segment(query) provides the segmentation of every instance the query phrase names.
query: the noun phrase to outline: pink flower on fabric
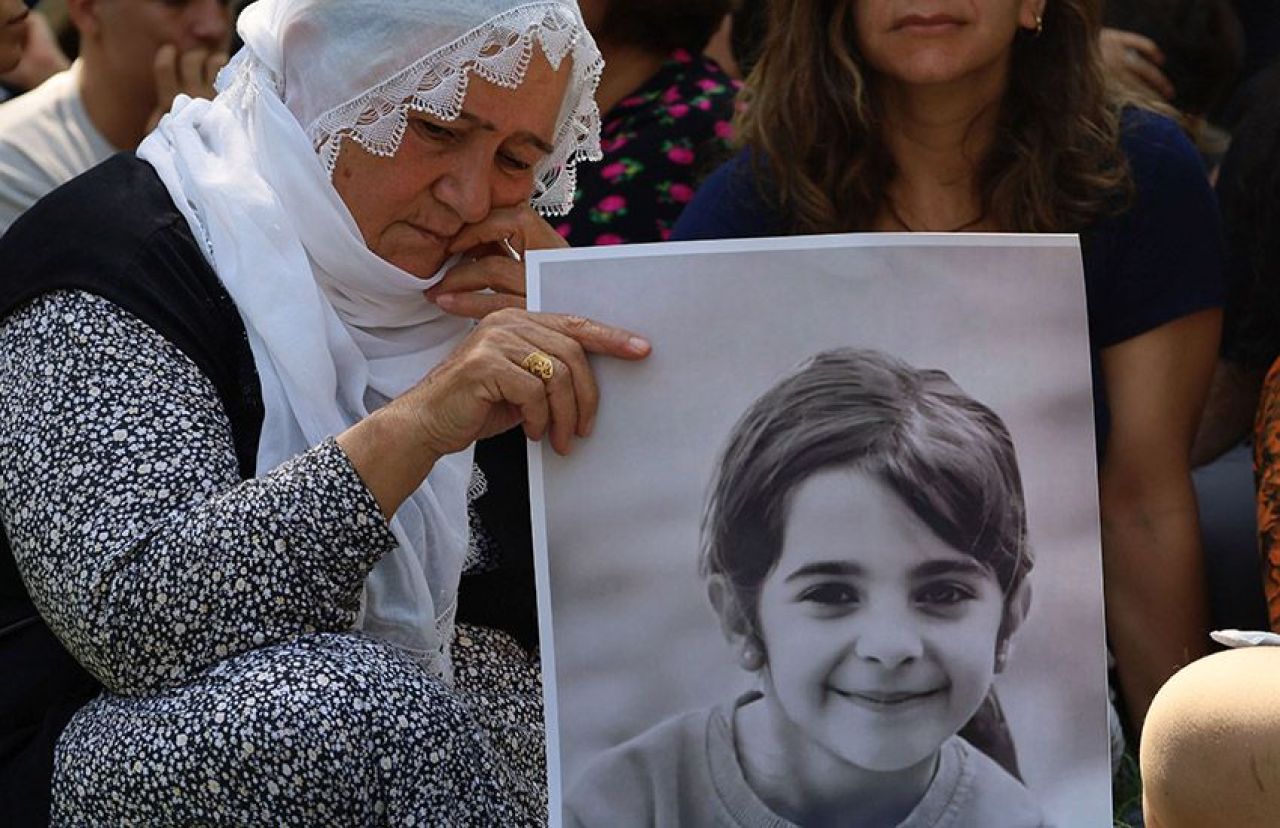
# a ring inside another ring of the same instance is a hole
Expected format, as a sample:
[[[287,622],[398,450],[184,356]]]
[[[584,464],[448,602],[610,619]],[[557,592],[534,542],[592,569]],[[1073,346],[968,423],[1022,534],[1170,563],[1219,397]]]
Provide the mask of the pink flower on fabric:
[[[695,159],[695,155],[691,149],[684,147],[674,147],[667,151],[667,158],[675,164],[688,165],[693,163]]]
[[[556,232],[564,239],[568,239],[572,229],[570,223],[563,223],[555,227]]]
[[[623,243],[623,239],[619,236],[615,234],[603,234],[598,236],[595,241],[596,245],[600,246],[619,245]]]
[[[611,182],[614,182],[626,172],[625,165],[619,162],[615,162],[604,167],[601,171],[602,177]]]
[[[627,207],[625,197],[615,194],[607,196],[599,202],[597,209],[605,213],[615,213]]]
[[[662,94],[662,102],[669,105],[676,103],[680,100],[680,92],[676,86],[671,86]]]
[[[691,62],[692,56],[689,51],[682,48],[678,48],[671,54],[671,58],[677,62],[686,63]]]
[[[700,109],[704,111],[710,110],[712,106],[711,100],[707,98],[702,98],[697,101],[695,105]]]
[[[727,121],[717,121],[714,126],[714,132],[717,138],[724,140],[731,140],[733,136],[733,127],[731,122]]]
[[[693,188],[685,184],[679,183],[671,184],[669,194],[674,201],[678,203],[687,203],[692,199],[694,192]]]
[[[665,241],[669,240],[672,234],[672,229],[664,227],[659,229],[660,240]]]
[[[713,80],[708,78],[698,80],[697,85],[701,90],[709,92],[719,88],[720,84]]]
[[[626,146],[628,141],[626,135],[620,135],[612,139],[602,139],[601,144],[602,152],[609,153],[613,152]]]
[[[690,109],[686,104],[680,103],[668,107],[668,114],[675,118],[680,118],[686,115]]]

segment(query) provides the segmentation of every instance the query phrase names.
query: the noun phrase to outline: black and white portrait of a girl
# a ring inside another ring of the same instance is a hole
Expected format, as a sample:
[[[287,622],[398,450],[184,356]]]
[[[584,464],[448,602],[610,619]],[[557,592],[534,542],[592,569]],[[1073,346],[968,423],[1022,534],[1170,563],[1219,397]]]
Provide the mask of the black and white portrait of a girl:
[[[1082,305],[1070,244],[845,241],[818,247],[665,246],[666,254],[610,258],[607,275],[591,283],[578,259],[540,262],[540,300],[547,309],[589,314],[602,307],[633,309],[627,324],[654,337],[652,364],[602,373],[612,401],[572,465],[532,458],[539,541],[553,816],[566,825],[964,826],[998,828],[1092,823],[1110,813],[1096,511],[1091,511],[1089,380]]]

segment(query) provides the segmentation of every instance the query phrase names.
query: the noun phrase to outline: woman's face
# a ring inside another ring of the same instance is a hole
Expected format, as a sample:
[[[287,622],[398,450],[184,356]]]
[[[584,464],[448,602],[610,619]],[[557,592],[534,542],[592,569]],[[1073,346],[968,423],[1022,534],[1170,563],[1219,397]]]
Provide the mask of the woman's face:
[[[15,67],[21,59],[27,32],[29,9],[21,0],[0,0],[0,72],[6,72]]]
[[[771,726],[789,748],[819,761],[842,762],[873,771],[900,771],[931,759],[943,742],[968,722],[986,696],[996,671],[995,656],[1004,608],[1003,593],[992,570],[940,540],[881,480],[858,471],[840,469],[817,473],[795,491],[779,562],[762,585],[757,607],[758,629],[767,657],[765,694],[774,720]]]
[[[420,112],[410,112],[408,126],[398,151],[391,158],[372,155],[351,141],[345,141],[333,171],[333,185],[351,213],[368,247],[383,259],[421,278],[431,278],[447,258],[449,245],[462,228],[485,219],[495,207],[515,206],[530,199],[534,185],[534,168],[552,149],[558,115],[572,68],[567,59],[556,72],[537,49],[522,83],[516,90],[499,87],[476,76],[471,77],[460,117],[448,122]]]
[[[860,51],[869,65],[884,77],[908,85],[945,84],[991,72],[1005,73],[1015,35],[1019,28],[1033,29],[1046,0],[854,0]]]

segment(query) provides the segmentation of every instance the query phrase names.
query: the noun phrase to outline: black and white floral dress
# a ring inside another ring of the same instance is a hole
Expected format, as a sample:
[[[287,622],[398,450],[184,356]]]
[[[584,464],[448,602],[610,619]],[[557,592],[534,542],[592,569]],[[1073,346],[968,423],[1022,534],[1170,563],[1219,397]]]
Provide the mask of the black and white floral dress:
[[[486,628],[460,627],[453,646],[454,684],[448,687],[388,645],[349,631],[355,619],[363,578],[395,543],[375,502],[336,443],[327,440],[261,478],[244,480],[239,475],[230,424],[212,383],[182,351],[138,319],[100,296],[74,290],[44,294],[0,323],[0,510],[25,582],[49,626],[107,691],[74,717],[57,744],[52,821],[57,825],[512,825],[542,823],[546,814],[539,678],[536,662],[508,637]]]

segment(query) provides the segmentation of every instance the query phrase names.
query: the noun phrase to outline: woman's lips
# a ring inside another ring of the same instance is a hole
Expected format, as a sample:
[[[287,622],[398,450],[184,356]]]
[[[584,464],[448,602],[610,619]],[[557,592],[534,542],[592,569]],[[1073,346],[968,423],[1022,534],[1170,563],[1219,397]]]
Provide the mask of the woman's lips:
[[[941,32],[948,31],[964,24],[964,20],[954,16],[942,14],[936,15],[909,15],[894,22],[892,29],[896,31],[905,29],[922,32]]]

